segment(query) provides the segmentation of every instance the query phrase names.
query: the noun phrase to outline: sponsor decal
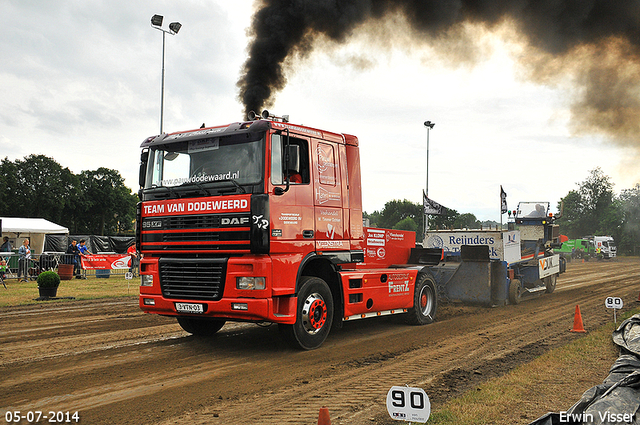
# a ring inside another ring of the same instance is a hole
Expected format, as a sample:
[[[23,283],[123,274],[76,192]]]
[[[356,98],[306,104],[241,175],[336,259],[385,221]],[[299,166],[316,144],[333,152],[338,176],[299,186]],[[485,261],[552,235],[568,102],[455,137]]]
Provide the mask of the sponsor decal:
[[[202,139],[189,141],[188,146],[188,153],[193,153],[202,151],[215,150],[219,149],[219,138],[205,138],[207,139]]]
[[[449,236],[449,244],[452,245],[492,245],[495,241],[494,237],[483,237],[478,235],[474,236],[457,236]]]
[[[336,240],[324,240],[320,241],[315,242],[317,243],[317,248],[325,249],[330,248],[349,249],[349,245],[348,241]]]
[[[190,201],[184,200],[178,200],[151,202],[143,204],[143,216],[157,216],[181,213],[193,214],[198,213],[205,213],[249,211],[249,202],[248,198],[229,198],[225,199],[213,198],[201,198],[203,199]]]
[[[426,243],[426,247],[429,248],[440,248],[440,249],[444,248],[444,242],[442,238],[440,236],[436,235],[433,235],[429,236]]]
[[[339,201],[341,198],[341,194],[338,192],[331,192],[327,190],[322,187],[317,187],[315,192],[316,194],[316,198],[317,202],[321,205],[328,202],[333,201]]]
[[[253,224],[259,229],[263,230],[267,229],[269,225],[269,221],[263,217],[265,215],[261,215],[257,216],[255,215],[251,218],[253,218]]]
[[[409,293],[409,282],[410,282],[408,274],[395,274],[389,275],[388,284],[389,294],[394,295],[403,295]]]
[[[386,235],[386,240],[389,241],[393,240],[398,241],[404,241],[405,237],[406,236],[402,233],[397,233],[392,231],[388,231]]]
[[[369,246],[386,246],[386,241],[385,230],[367,229],[367,235],[366,244]]]
[[[238,170],[233,172],[229,171],[226,173],[219,173],[213,174],[202,172],[198,174],[191,177],[185,177],[169,179],[164,179],[159,183],[163,186],[168,186],[172,187],[188,183],[203,183],[219,181],[234,180],[240,178],[240,170]]]
[[[165,140],[175,140],[180,139],[184,137],[191,136],[202,136],[207,135],[224,132],[228,128],[226,127],[222,128],[218,128],[202,130],[188,132],[175,134],[167,137]]]
[[[272,125],[275,128],[287,128],[291,130],[291,131],[295,131],[301,133],[313,135],[318,137],[322,137],[322,133],[318,131],[311,129],[288,124],[280,123],[273,122]]]
[[[278,218],[279,221],[283,224],[291,224],[295,225],[302,220],[302,219],[299,213],[298,213],[281,212],[279,217]]]

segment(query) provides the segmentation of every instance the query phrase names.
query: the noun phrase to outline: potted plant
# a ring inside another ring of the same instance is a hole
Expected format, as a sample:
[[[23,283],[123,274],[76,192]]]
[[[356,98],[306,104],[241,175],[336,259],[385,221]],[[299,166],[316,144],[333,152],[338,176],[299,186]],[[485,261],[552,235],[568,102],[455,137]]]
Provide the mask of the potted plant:
[[[39,292],[41,298],[48,298],[56,296],[58,287],[60,283],[60,276],[53,271],[45,271],[38,276],[37,280]]]

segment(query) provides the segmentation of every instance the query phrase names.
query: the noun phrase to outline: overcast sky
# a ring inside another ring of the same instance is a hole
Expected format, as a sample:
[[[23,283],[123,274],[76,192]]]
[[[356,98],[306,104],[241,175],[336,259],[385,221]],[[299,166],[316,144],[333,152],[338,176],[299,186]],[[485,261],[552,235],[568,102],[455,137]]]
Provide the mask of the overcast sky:
[[[429,195],[434,200],[461,213],[472,212],[480,219],[500,221],[500,184],[508,194],[509,209],[521,201],[550,201],[553,207],[597,166],[612,179],[616,193],[640,182],[635,149],[623,148],[595,134],[575,136],[569,128],[569,89],[561,84],[544,86],[526,80],[518,63],[519,45],[504,27],[499,34],[482,33],[481,46],[472,62],[451,62],[446,46],[410,45],[367,37],[357,30],[346,44],[315,50],[310,56],[293,62],[285,89],[277,95],[271,111],[277,115],[289,114],[292,122],[358,136],[361,150],[364,211],[382,210],[386,201],[400,198],[419,203],[426,184],[427,132],[423,124],[426,119],[436,123],[429,136]],[[178,20],[183,26],[177,35],[166,38],[164,131],[171,132],[244,120],[236,84],[247,56],[247,32],[254,9],[252,0],[218,1],[90,1],[0,0],[0,12],[4,26],[0,44],[0,156],[15,160],[31,154],[45,154],[75,173],[105,167],[118,170],[136,193],[140,142],[159,131],[162,45],[162,33],[149,25],[152,14],[165,15],[165,25]]]

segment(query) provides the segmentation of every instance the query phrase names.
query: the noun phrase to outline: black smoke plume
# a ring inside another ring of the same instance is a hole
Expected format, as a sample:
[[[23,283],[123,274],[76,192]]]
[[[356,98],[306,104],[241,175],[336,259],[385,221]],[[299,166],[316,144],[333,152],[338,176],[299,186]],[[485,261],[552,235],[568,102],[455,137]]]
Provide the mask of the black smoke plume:
[[[640,145],[640,0],[349,0],[259,0],[250,31],[252,41],[238,86],[245,111],[259,111],[272,105],[275,96],[286,84],[286,66],[308,55],[317,45],[317,39],[324,38],[339,44],[345,42],[358,29],[375,30],[375,25],[364,25],[391,16],[403,16],[409,27],[405,30],[415,39],[426,39],[435,45],[441,36],[464,24],[478,24],[490,30],[506,23],[513,27],[525,44],[524,56],[518,59],[525,68],[529,79],[544,84],[556,84],[569,74],[571,79],[571,126],[575,134],[601,133],[622,144]]]

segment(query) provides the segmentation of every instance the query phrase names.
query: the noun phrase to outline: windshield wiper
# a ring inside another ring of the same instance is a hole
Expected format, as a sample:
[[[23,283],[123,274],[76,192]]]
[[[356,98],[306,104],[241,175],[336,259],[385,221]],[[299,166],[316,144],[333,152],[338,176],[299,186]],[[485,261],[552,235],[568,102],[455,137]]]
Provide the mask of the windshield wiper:
[[[171,187],[167,186],[162,186],[152,185],[151,189],[164,189],[168,191],[170,196],[177,197],[175,198],[179,198],[181,197],[178,192],[175,192]]]
[[[242,194],[247,193],[244,187],[243,187],[234,179],[225,179],[223,180],[218,180],[218,182],[231,182],[234,186],[241,191]],[[217,190],[220,192],[225,192],[225,190]]]
[[[195,181],[191,182],[188,182],[181,185],[180,186],[181,188],[186,187],[193,185],[197,186],[197,188],[201,190],[205,195],[211,196],[211,192],[207,189],[200,183]]]

